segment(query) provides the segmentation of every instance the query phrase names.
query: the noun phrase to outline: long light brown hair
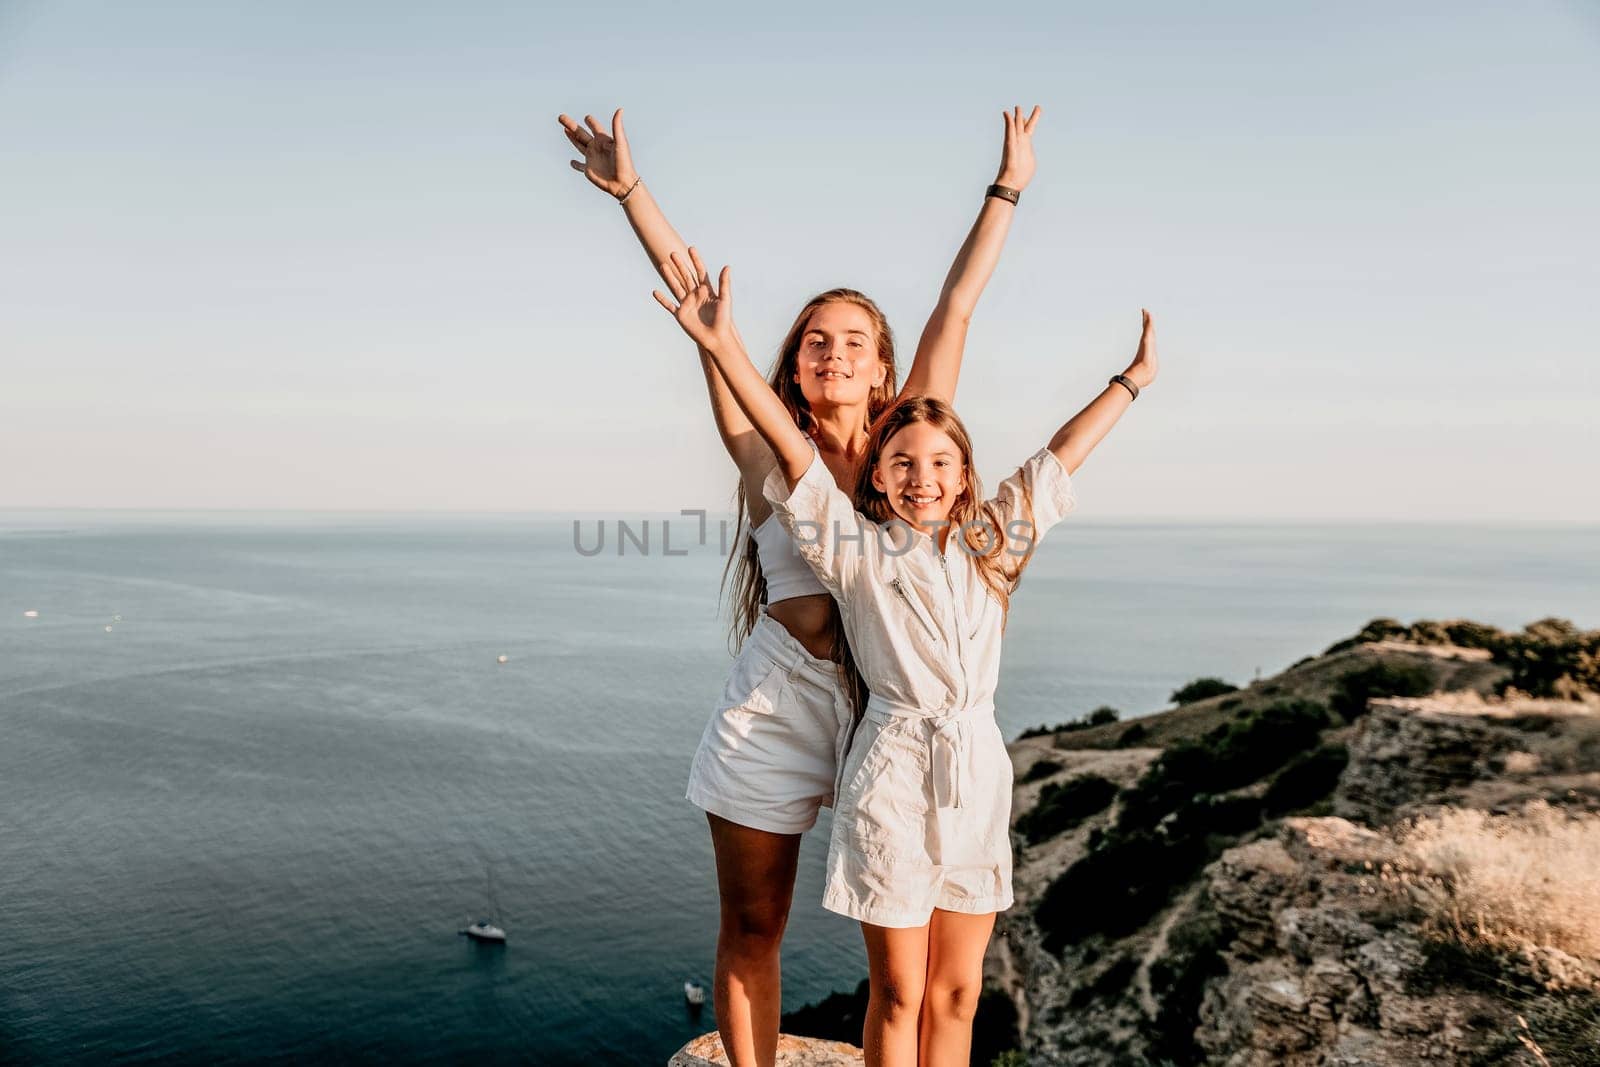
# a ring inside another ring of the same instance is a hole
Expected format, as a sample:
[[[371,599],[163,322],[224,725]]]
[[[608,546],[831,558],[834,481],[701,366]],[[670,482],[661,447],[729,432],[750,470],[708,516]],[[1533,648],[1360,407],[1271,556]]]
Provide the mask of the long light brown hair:
[[[1029,533],[1026,551],[1019,556],[1006,548],[1006,533],[999,510],[985,500],[973,460],[970,436],[952,407],[940,399],[923,396],[904,397],[871,425],[865,461],[861,466],[851,496],[856,510],[880,525],[893,521],[906,522],[898,517],[886,495],[873,485],[873,473],[888,442],[903,428],[916,423],[926,423],[946,433],[959,448],[966,484],[952,505],[948,518],[951,536],[960,536],[983,582],[1001,604],[1003,628],[1011,596],[1033,554],[1036,538]],[[1034,523],[1032,488],[1025,476],[1022,483],[1024,514],[1030,532]]]
[[[885,370],[884,382],[873,389],[869,397],[867,417],[868,426],[895,402],[897,376],[893,335],[885,316],[873,300],[855,289],[835,288],[816,295],[800,310],[783,341],[768,381],[799,428],[808,433],[817,431],[817,423],[799,382],[795,380],[801,343],[813,313],[829,303],[850,303],[863,309],[872,323],[877,352]],[[748,535],[748,507],[742,478],[735,492],[737,520],[733,544],[743,547],[731,555],[723,575],[722,592],[732,605],[729,635],[731,650],[736,651],[751,632],[767,601],[767,585],[753,536]],[[834,602],[830,630],[831,659],[842,666],[842,679],[857,680],[837,607]],[[859,691],[853,693],[853,706],[859,710],[865,702]]]

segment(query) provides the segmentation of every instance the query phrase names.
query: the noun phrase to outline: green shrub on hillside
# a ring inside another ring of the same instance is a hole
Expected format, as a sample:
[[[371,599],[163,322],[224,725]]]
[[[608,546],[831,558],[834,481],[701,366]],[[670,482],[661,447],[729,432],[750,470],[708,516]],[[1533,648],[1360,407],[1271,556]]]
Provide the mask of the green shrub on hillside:
[[[1024,784],[1034,782],[1050,776],[1062,770],[1064,765],[1053,760],[1041,759],[1034,763],[1019,781]]]
[[[1139,959],[1132,955],[1117,953],[1094,980],[1076,988],[1068,1000],[1068,1006],[1075,1009],[1082,1009],[1096,999],[1115,1000],[1125,996],[1138,971]]]
[[[1117,747],[1130,747],[1138,744],[1148,736],[1148,729],[1143,723],[1133,722],[1118,737],[1116,743]]]
[[[1044,935],[1043,946],[1058,954],[1064,946],[1096,934],[1117,938],[1135,931],[1168,903],[1174,889],[1186,883],[1208,858],[1204,841],[1194,838],[1176,840],[1152,832],[1140,831],[1130,834],[1106,834],[1099,846],[1071,866],[1048,887],[1035,908],[1035,917]]]
[[[1443,624],[1451,643],[1459,647],[1495,650],[1507,635],[1496,627],[1467,620],[1456,620]]]
[[[1448,645],[1452,643],[1446,626],[1442,623],[1430,620],[1421,620],[1409,626],[1406,639],[1417,644],[1439,646]]]
[[[1168,935],[1167,951],[1151,963],[1149,970],[1150,990],[1158,1008],[1151,1051],[1172,1064],[1190,1065],[1206,1062],[1205,1052],[1195,1044],[1194,1034],[1200,1023],[1199,1011],[1206,983],[1211,978],[1226,972],[1226,964],[1221,954],[1232,936],[1213,910],[1203,900],[1196,913],[1175,925]]]
[[[1016,829],[1031,845],[1076,827],[1085,819],[1105,809],[1116,796],[1117,786],[1110,781],[1097,775],[1082,775],[1060,783],[1051,783],[1042,788],[1037,806],[1017,819]]]
[[[1038,727],[1025,729],[1019,736],[1018,740],[1035,737],[1082,730],[1101,725],[1118,721],[1120,714],[1117,709],[1107,706],[1103,706],[1094,710],[1087,718],[1067,721],[1052,727],[1041,723]]]
[[[1184,705],[1208,698],[1238,691],[1238,687],[1216,677],[1204,677],[1195,680],[1173,692],[1169,699],[1180,705]]]
[[[1569,620],[1553,617],[1533,621],[1517,633],[1469,620],[1420,620],[1407,627],[1390,618],[1373,619],[1356,635],[1328,646],[1327,655],[1365,642],[1392,639],[1431,645],[1447,644],[1490,651],[1493,660],[1510,668],[1511,676],[1500,688],[1512,687],[1538,697],[1573,698],[1585,692],[1600,692],[1600,630],[1581,631]],[[1371,693],[1367,695],[1423,695],[1419,693]],[[1365,709],[1352,706],[1353,718]]]
[[[1348,750],[1343,744],[1332,744],[1298,755],[1275,774],[1261,802],[1268,817],[1274,817],[1305,808],[1327,797],[1334,789],[1348,761]]]
[[[1510,668],[1511,674],[1505,685],[1539,697],[1572,698],[1584,691],[1600,691],[1600,630],[1580,631],[1568,620],[1547,618],[1528,625],[1521,633],[1504,635],[1495,658]]]
[[[1155,827],[1164,816],[1195,795],[1221,793],[1244,786],[1281,767],[1292,757],[1314,745],[1329,720],[1324,706],[1305,700],[1280,701],[1237,720],[1219,725],[1199,741],[1180,741],[1167,748],[1134,786],[1123,792],[1118,823],[1121,830]]]
[[[1389,696],[1423,696],[1434,690],[1433,675],[1425,666],[1380,662],[1344,674],[1338,679],[1337,688],[1330,698],[1331,707],[1347,721],[1353,721],[1366,713],[1368,700],[1374,697]]]
[[[1405,639],[1408,632],[1407,628],[1393,618],[1381,617],[1370,621],[1356,635],[1336,642],[1328,647],[1323,654],[1328,655],[1365,643],[1391,639]]]
[[[1179,888],[1189,883],[1201,867],[1241,835],[1258,827],[1264,803],[1252,797],[1219,795],[1256,781],[1315,745],[1330,717],[1322,705],[1302,700],[1281,701],[1215,728],[1199,741],[1180,741],[1167,748],[1135,785],[1117,796],[1121,807],[1116,826],[1108,832],[1094,827],[1087,837],[1088,853],[1049,885],[1034,910],[1048,949],[1055,951],[1094,935],[1121,937],[1135,931],[1164,907]]]
[[[1173,837],[1192,837],[1205,838],[1212,835],[1236,837],[1256,828],[1260,824],[1263,807],[1261,799],[1249,796],[1217,796],[1210,794],[1200,794],[1184,802],[1160,824],[1165,833]]]
[[[1325,650],[1324,656],[1366,643],[1387,640],[1395,640],[1428,645],[1455,645],[1461,647],[1495,650],[1507,635],[1494,627],[1468,620],[1452,620],[1446,621],[1420,620],[1406,627],[1393,618],[1377,618],[1372,620],[1357,634],[1334,643]]]

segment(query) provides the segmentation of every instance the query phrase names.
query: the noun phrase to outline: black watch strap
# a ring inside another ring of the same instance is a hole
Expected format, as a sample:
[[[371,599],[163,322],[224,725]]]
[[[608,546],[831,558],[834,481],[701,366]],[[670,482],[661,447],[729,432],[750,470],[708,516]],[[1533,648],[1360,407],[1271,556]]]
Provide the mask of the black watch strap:
[[[1019,204],[1021,194],[1019,190],[997,184],[991,184],[986,191],[986,197],[997,197],[1008,201],[1015,205]]]

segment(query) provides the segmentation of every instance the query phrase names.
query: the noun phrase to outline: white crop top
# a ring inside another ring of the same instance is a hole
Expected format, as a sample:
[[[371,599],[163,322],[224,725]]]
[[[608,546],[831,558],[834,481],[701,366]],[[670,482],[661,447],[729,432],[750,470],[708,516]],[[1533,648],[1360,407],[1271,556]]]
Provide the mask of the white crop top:
[[[767,587],[767,604],[772,604],[803,595],[830,595],[828,590],[816,576],[811,567],[801,556],[793,539],[775,514],[769,514],[768,518],[751,530],[751,535],[756,544],[759,562]]]

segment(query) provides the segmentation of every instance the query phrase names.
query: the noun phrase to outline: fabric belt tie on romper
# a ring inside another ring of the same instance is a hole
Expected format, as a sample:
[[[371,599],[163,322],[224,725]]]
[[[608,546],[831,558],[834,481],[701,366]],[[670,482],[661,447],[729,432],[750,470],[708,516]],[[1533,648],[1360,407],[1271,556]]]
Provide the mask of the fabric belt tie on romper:
[[[963,782],[971,780],[974,730],[982,715],[992,718],[995,705],[990,701],[957,710],[947,710],[932,716],[914,705],[901,704],[873,692],[869,699],[864,717],[884,727],[908,719],[922,720],[927,731],[936,808],[963,808]]]

